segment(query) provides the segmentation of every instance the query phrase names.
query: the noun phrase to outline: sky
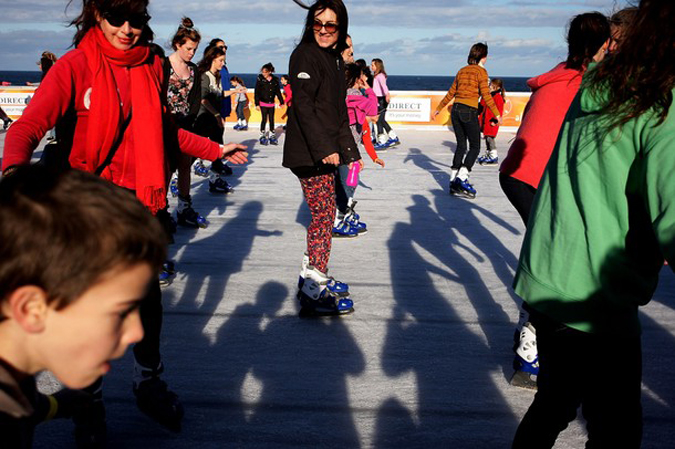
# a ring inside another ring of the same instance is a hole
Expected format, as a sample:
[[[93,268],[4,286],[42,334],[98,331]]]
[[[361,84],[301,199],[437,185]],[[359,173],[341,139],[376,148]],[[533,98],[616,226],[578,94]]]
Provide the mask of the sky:
[[[465,64],[469,49],[474,42],[486,42],[489,47],[488,70],[492,76],[531,76],[547,71],[566,57],[566,26],[572,16],[585,12],[598,11],[607,14],[626,6],[626,0],[344,0],[349,14],[349,31],[354,41],[356,58],[381,58],[389,75],[453,75]],[[155,41],[170,52],[168,44],[184,14],[191,18],[202,35],[202,47],[213,37],[222,37],[228,44],[228,67],[231,73],[257,73],[263,64],[271,61],[279,74],[287,72],[288,59],[301,34],[306,12],[290,0],[151,0],[149,10]],[[81,9],[81,0],[76,0],[66,9],[67,0],[0,0],[0,70],[37,70],[36,64],[42,51],[50,50],[59,56],[67,52],[75,31],[66,25]]]

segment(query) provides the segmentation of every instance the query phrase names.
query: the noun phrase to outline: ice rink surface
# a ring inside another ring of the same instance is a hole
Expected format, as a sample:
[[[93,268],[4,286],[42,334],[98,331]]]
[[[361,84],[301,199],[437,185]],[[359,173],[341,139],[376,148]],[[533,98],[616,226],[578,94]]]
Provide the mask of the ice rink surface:
[[[166,371],[164,378],[185,404],[186,414],[180,435],[164,430],[137,410],[131,388],[132,356],[117,361],[104,383],[110,448],[446,448],[507,448],[534,392],[510,387],[514,327],[518,317],[518,300],[510,289],[524,232],[522,221],[500,190],[496,167],[475,166],[471,179],[479,194],[474,201],[448,196],[448,179],[456,139],[451,131],[400,130],[401,145],[381,154],[387,165],[382,170],[368,160],[356,194],[358,211],[369,232],[355,239],[334,240],[329,273],[350,285],[356,313],[341,318],[300,319],[295,294],[309,216],[297,178],[281,165],[283,136],[278,147],[257,144],[258,131],[226,131],[226,140],[250,144],[250,161],[228,179],[237,191],[225,197],[209,194],[206,180],[193,176],[193,207],[211,222],[206,230],[179,229],[170,251],[179,271],[172,285],[163,289],[165,313],[162,348]],[[670,448],[675,440],[675,275],[665,266],[653,302],[642,308],[644,373],[643,378],[644,448]],[[53,421],[36,430],[35,448],[72,448],[72,422]],[[584,424],[578,420],[560,435],[556,448],[581,448],[585,441]],[[505,155],[513,134],[504,132],[496,140],[501,157]],[[42,388],[52,388],[48,379],[42,378]],[[589,375],[579,365],[579,376]]]

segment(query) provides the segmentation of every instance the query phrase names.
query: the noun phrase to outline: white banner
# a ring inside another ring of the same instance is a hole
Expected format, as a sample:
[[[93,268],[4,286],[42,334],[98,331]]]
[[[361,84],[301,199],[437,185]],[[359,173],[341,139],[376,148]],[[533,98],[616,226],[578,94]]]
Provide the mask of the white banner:
[[[429,122],[431,110],[431,98],[396,96],[392,96],[391,101],[388,106],[385,119],[389,122]]]
[[[7,115],[16,117],[21,115],[24,109],[31,99],[34,93],[34,89],[27,90],[19,92],[9,92],[0,90],[0,105]]]

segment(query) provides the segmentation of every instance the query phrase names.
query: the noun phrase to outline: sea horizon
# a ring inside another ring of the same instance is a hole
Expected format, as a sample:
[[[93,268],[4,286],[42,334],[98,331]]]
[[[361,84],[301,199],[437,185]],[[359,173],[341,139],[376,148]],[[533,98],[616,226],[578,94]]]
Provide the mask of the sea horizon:
[[[396,91],[448,91],[455,77],[446,75],[388,75],[388,89]],[[41,72],[37,71],[20,71],[0,70],[0,82],[8,82],[12,85],[19,86],[25,86],[27,82],[36,83],[40,81],[41,76]],[[490,78],[499,78],[503,80],[506,92],[529,92],[526,82],[530,77],[511,77],[494,75]],[[248,88],[255,88],[256,73],[243,73],[231,72],[231,76],[235,75],[241,77]],[[284,73],[277,73],[276,76],[280,76]]]

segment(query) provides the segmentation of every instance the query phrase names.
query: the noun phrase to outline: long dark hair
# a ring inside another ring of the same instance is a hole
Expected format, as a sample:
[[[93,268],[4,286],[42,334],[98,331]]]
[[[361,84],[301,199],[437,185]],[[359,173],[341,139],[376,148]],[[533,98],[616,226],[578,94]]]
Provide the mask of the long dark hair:
[[[642,0],[637,13],[630,26],[625,29],[622,45],[593,71],[589,73],[587,83],[593,95],[604,103],[603,113],[609,120],[610,128],[618,127],[654,108],[659,118],[659,124],[665,120],[673,100],[672,90],[675,86],[675,61],[673,57],[673,45],[675,34],[672,25],[675,21],[675,3],[671,0]]]
[[[175,34],[172,39],[171,44],[172,49],[175,51],[179,48],[177,47],[183,45],[189,40],[193,40],[192,41],[198,44],[201,40],[201,36],[198,30],[194,28],[194,24],[192,20],[187,17],[183,17],[179,26]]]
[[[104,12],[114,10],[120,10],[132,13],[142,13],[147,11],[149,0],[83,0],[83,5],[81,13],[74,19],[70,22],[69,26],[75,26],[77,30],[72,42],[72,47],[77,47],[88,31],[93,27],[98,26],[97,15],[101,16]],[[151,43],[155,35],[147,23],[142,31],[139,42]],[[66,8],[71,4],[73,0],[69,0]]]
[[[345,66],[345,71],[346,87],[351,88],[361,77],[363,73],[363,70],[361,66],[355,63],[350,63]]]
[[[315,16],[327,9],[332,10],[336,14],[338,26],[338,39],[336,45],[336,51],[340,53],[348,47],[346,41],[348,33],[348,15],[347,10],[342,0],[317,0],[308,10],[305,24],[300,43],[311,43],[316,42],[314,35],[313,27]]]
[[[570,69],[581,70],[587,67],[595,55],[602,46],[610,37],[610,30],[609,21],[606,16],[598,12],[590,12],[574,16],[569,25],[567,40],[568,44],[568,56],[566,62],[566,68]]]
[[[215,59],[221,56],[225,56],[225,52],[222,48],[213,46],[206,53],[201,61],[197,65],[199,74],[202,74],[210,70],[212,64]],[[220,73],[216,73],[216,78],[219,83],[220,81]]]

